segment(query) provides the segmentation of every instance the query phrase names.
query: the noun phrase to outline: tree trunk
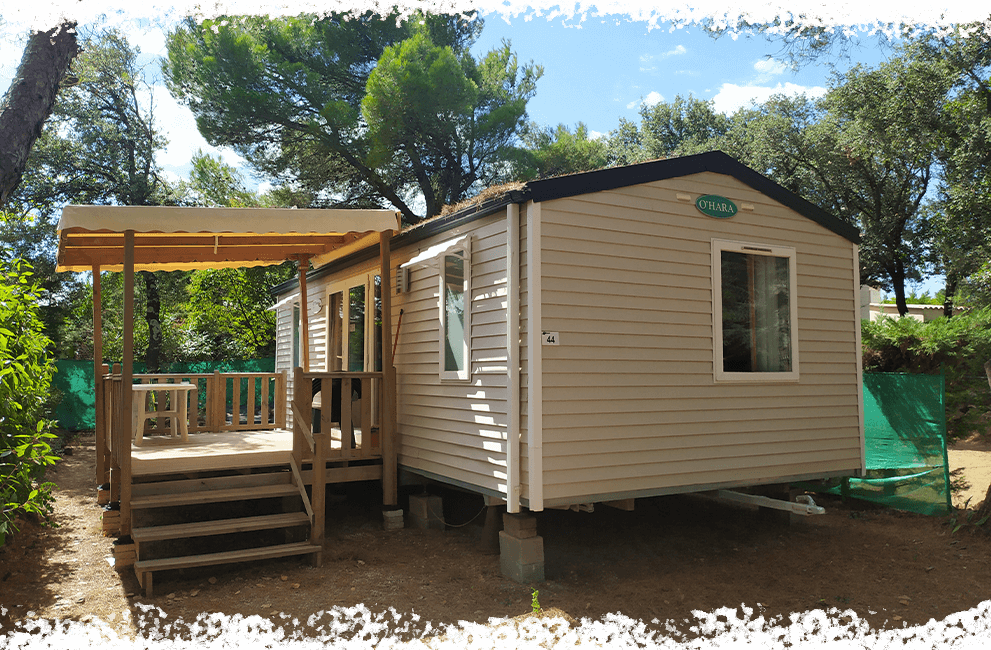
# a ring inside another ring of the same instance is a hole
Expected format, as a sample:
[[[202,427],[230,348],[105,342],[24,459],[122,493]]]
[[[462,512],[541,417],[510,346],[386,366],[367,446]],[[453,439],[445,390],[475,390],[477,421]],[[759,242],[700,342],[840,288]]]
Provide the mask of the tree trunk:
[[[956,273],[950,272],[946,276],[946,281],[944,293],[943,314],[945,318],[951,318],[953,314],[954,298],[958,283]],[[989,377],[989,383],[991,383],[991,377]]]
[[[145,316],[148,327],[148,344],[145,357],[147,373],[156,373],[160,371],[163,336],[160,318],[161,302],[157,278],[154,272],[142,271],[141,274],[146,286],[146,309]]]
[[[0,105],[0,206],[5,204],[19,184],[25,168],[30,151],[54,105],[61,81],[68,71],[70,63],[79,52],[74,23],[66,22],[47,32],[35,32],[30,36],[14,78]]]

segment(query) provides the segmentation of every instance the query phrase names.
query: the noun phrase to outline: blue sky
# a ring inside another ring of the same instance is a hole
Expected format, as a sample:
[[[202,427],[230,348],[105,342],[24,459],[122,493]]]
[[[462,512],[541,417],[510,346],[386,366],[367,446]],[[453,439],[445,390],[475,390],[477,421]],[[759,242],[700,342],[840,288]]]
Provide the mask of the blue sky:
[[[604,18],[512,17],[484,13],[485,27],[474,49],[480,55],[508,39],[520,60],[541,64],[545,70],[529,107],[530,118],[543,125],[584,123],[595,133],[606,134],[618,126],[620,117],[636,121],[641,102],[672,101],[678,94],[712,100],[717,110],[730,113],[753,100],[762,101],[775,92],[821,94],[827,85],[830,69],[826,64],[808,65],[794,71],[783,62],[779,45],[760,37],[712,38],[697,27],[674,29],[667,23],[649,30],[647,23],[616,14]],[[233,165],[242,162],[233,152],[213,149],[197,133],[190,113],[173,101],[161,82],[153,86],[150,97],[155,103],[156,118],[171,143],[160,161],[170,174],[185,176],[191,154],[198,148],[220,154]],[[164,54],[164,28],[143,21],[123,24],[132,43],[140,47],[150,80],[157,79],[157,57]],[[15,32],[0,25],[0,87],[6,89],[20,58],[25,32]],[[835,61],[843,70],[854,62],[875,65],[884,54],[877,46],[869,45],[855,51],[855,59]]]
[[[515,3],[511,0],[493,0],[488,8],[478,2],[447,0],[446,6],[464,9],[477,8],[487,23],[474,50],[480,55],[508,39],[521,61],[534,61],[545,68],[529,107],[530,118],[543,126],[586,124],[593,134],[606,134],[618,126],[620,118],[636,121],[641,102],[672,101],[679,93],[713,101],[716,109],[729,114],[753,101],[762,101],[774,93],[820,95],[825,91],[833,68],[842,71],[857,63],[874,66],[887,54],[873,38],[864,37],[864,46],[851,48],[849,58],[830,58],[794,70],[785,63],[780,44],[757,36],[722,37],[716,40],[684,18],[701,16],[671,2],[669,14],[662,14],[648,3],[638,7],[632,3],[602,4],[605,15],[596,17],[594,8],[561,10],[559,5],[541,6],[539,2]],[[157,80],[157,57],[164,54],[164,30],[183,14],[182,0],[166,3],[167,10],[150,4],[137,9],[113,0],[51,0],[42,7],[65,8],[85,26],[98,23],[121,26],[142,51],[150,80]],[[219,155],[237,167],[244,162],[233,152],[211,148],[196,131],[191,114],[173,101],[159,80],[145,99],[154,102],[156,119],[171,143],[159,160],[167,173],[176,178],[187,176],[191,156],[198,148]],[[5,10],[0,25],[0,88],[7,89],[21,54],[28,26],[53,20],[28,8]],[[268,0],[239,0],[231,7],[249,13],[256,2],[261,9],[275,6]],[[905,13],[884,14],[885,3],[872,5],[882,20],[905,18]],[[913,0],[890,6],[907,7],[921,15],[926,4]],[[826,16],[832,3],[812,2],[813,11]],[[865,24],[871,16],[850,16],[850,24]],[[306,9],[302,3],[316,0],[296,0],[295,8]],[[249,182],[265,184],[263,179],[253,179],[245,169]],[[788,7],[799,7],[801,0],[794,0]],[[842,4],[843,11],[852,11],[849,4]],[[680,29],[666,15],[681,23]]]

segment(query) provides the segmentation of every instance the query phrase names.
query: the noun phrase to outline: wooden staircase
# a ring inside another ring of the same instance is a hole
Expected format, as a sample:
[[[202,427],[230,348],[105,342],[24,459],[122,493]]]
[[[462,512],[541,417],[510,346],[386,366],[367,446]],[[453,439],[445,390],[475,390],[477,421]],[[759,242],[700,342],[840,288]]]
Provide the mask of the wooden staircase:
[[[321,561],[322,545],[311,542],[312,511],[306,494],[288,463],[284,466],[253,469],[251,473],[217,472],[197,477],[148,477],[145,482],[133,484],[131,503],[131,536],[135,544],[135,573],[146,595],[153,596],[153,572],[252,561],[298,555],[312,555],[316,565]]]

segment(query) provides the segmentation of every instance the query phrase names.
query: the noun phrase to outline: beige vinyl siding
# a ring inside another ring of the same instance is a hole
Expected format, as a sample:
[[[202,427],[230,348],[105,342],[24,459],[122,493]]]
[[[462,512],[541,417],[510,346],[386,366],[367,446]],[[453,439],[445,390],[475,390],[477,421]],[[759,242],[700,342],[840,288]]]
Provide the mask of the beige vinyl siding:
[[[543,451],[544,497],[548,504],[582,501],[600,495],[677,491],[701,486],[775,482],[781,478],[856,470],[861,466],[860,453],[853,244],[728,176],[705,173],[542,203],[542,330],[560,332],[560,346],[543,346]],[[711,246],[712,238],[796,248],[799,381],[793,382],[732,383],[714,381]],[[710,193],[755,206],[727,220],[707,217],[694,208],[694,197]],[[678,201],[678,192],[691,194],[693,201]]]
[[[393,296],[393,323],[398,322],[399,310],[403,311],[396,356],[398,395],[397,411],[399,428],[398,463],[406,468],[449,479],[491,495],[506,495],[507,440],[506,259],[506,219],[503,211],[463,227],[393,251],[394,269],[432,246],[465,234],[471,234],[471,278],[470,347],[471,373],[469,382],[441,381],[439,367],[440,342],[439,295],[440,272],[437,263],[410,266],[410,292]]]
[[[291,399],[293,378],[292,357],[292,320],[293,304],[287,304],[277,309],[276,322],[276,347],[275,372],[285,372],[287,396],[291,396],[287,400],[286,427],[292,429],[292,412],[288,405]]]

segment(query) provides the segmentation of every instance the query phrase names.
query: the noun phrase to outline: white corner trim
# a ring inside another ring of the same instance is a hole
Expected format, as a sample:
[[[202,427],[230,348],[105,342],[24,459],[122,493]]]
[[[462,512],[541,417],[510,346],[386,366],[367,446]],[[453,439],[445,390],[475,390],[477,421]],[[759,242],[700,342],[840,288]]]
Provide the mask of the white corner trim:
[[[512,203],[507,206],[507,217],[506,228],[507,234],[506,255],[507,285],[507,400],[508,415],[507,424],[507,511],[511,513],[519,513],[521,492],[520,473],[520,371],[519,309],[520,303],[519,266],[519,204]]]
[[[528,204],[527,221],[527,272],[528,294],[528,429],[529,511],[543,511],[542,442],[542,344],[541,247],[541,216],[540,203],[532,202]]]

